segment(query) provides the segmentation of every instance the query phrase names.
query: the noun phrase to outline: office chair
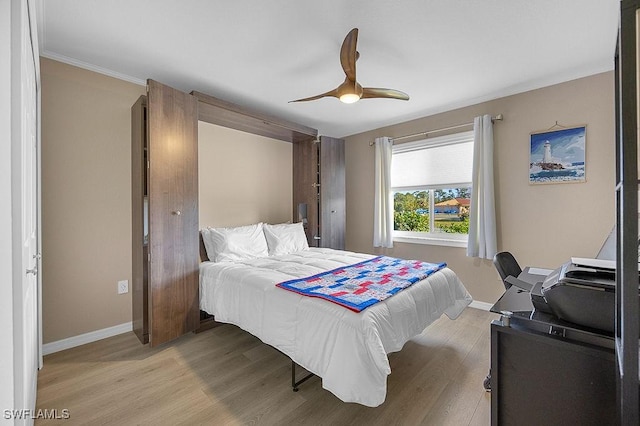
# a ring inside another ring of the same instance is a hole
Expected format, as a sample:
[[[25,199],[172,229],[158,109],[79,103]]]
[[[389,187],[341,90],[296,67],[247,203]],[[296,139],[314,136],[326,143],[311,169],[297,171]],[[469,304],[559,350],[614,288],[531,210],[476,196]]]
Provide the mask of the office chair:
[[[510,275],[517,278],[522,271],[522,270],[518,263],[514,257],[511,253],[506,251],[497,253],[494,257],[493,262],[505,286],[505,289],[508,289],[512,286],[504,280]]]
[[[506,281],[508,276],[518,277],[522,271],[522,270],[515,258],[510,252],[499,252],[494,256],[493,261],[494,265],[498,272],[502,280],[506,290],[508,290],[512,285]],[[483,386],[486,391],[491,391],[491,368],[483,382]]]

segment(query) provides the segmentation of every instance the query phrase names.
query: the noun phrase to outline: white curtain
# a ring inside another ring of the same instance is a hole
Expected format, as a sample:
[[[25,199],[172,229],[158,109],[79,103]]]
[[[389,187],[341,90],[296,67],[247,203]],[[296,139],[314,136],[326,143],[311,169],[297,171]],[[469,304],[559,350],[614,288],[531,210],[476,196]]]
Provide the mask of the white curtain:
[[[493,127],[491,115],[485,115],[474,118],[474,152],[472,178],[472,188],[467,256],[489,259],[493,258],[497,251],[494,187],[493,164]]]
[[[391,171],[392,149],[392,140],[387,137],[375,138],[375,187],[374,210],[374,222],[373,247],[384,247],[389,248],[393,247],[393,205],[391,193]]]

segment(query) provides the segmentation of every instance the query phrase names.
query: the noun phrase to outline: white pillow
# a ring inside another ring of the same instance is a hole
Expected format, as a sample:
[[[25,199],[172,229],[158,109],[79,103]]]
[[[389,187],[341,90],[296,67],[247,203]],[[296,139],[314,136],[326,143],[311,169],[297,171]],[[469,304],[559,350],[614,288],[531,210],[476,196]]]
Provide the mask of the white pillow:
[[[214,262],[225,262],[242,260],[268,256],[268,248],[263,229],[263,223],[238,227],[218,228],[213,228],[209,227],[202,231],[203,235],[203,239],[209,259]]]
[[[301,222],[298,223],[270,225],[265,223],[263,227],[269,250],[269,255],[280,255],[309,249],[307,239]]]

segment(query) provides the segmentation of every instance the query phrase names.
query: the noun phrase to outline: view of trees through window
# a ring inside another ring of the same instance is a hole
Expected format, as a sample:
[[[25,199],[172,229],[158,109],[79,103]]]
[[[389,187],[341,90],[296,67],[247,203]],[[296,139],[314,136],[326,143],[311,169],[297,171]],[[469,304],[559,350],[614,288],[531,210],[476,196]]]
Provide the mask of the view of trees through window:
[[[467,187],[460,188],[438,189],[394,192],[394,229],[400,231],[429,232],[440,232],[458,234],[468,234],[470,197],[471,188]],[[431,223],[431,210],[433,210],[433,223]],[[434,230],[430,231],[432,225]]]

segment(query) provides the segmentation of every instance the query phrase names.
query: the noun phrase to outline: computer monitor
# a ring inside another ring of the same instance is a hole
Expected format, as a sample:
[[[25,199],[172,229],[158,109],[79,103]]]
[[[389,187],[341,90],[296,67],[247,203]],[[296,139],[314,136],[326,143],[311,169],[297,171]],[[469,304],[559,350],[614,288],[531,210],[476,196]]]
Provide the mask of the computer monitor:
[[[616,225],[614,225],[599,251],[595,259],[610,260],[616,260]],[[640,237],[639,235],[638,243],[638,247],[640,250]],[[638,228],[640,231],[640,216],[639,218]],[[638,257],[638,261],[640,264],[640,251]]]
[[[595,259],[610,260],[616,260],[616,228],[615,224],[613,228],[610,232],[599,251]]]

